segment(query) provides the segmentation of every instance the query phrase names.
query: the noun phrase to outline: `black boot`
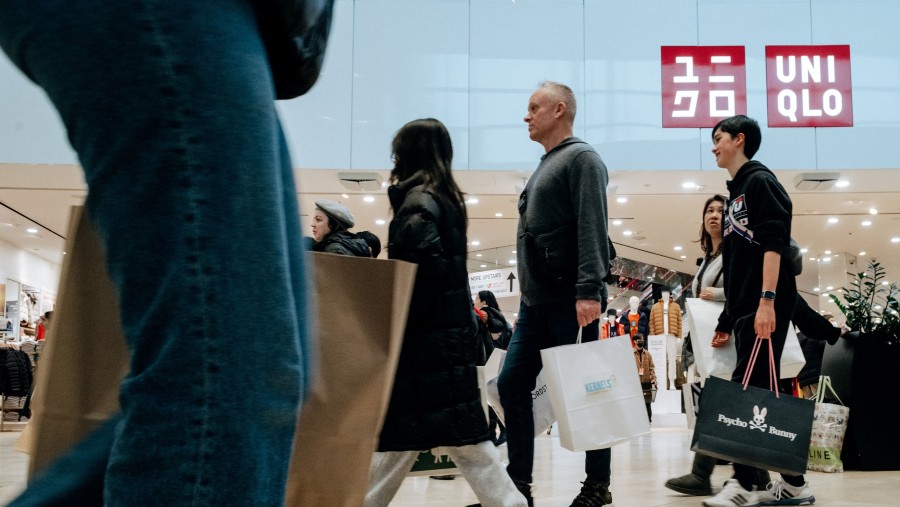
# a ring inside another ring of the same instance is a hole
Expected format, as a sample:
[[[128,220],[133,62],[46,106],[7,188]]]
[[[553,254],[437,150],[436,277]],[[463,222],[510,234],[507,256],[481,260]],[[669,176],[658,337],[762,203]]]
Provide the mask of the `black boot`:
[[[665,487],[669,489],[686,495],[695,496],[709,496],[713,495],[710,479],[717,460],[708,456],[700,454],[695,454],[691,473],[680,477],[670,479],[665,482]]]
[[[612,503],[612,497],[607,484],[589,480],[585,480],[581,491],[569,507],[600,507]]]

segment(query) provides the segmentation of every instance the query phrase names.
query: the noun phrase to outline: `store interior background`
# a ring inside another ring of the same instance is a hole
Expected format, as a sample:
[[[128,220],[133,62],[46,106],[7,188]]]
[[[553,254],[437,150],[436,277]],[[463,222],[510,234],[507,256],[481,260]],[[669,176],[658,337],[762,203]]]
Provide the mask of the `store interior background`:
[[[647,266],[626,275],[664,281],[675,273],[695,274],[702,203],[713,193],[726,193],[727,172],[714,166],[709,129],[661,129],[660,47],[668,45],[731,45],[745,48],[748,113],[763,126],[763,144],[757,158],[772,168],[792,196],[794,207],[793,237],[807,250],[798,287],[814,308],[833,313],[836,309],[824,294],[847,284],[847,274],[861,271],[874,258],[886,268],[888,280],[900,280],[900,163],[894,141],[900,133],[900,44],[894,20],[900,19],[899,1],[786,0],[766,3],[765,9],[744,9],[737,24],[732,2],[717,0],[649,0],[639,10],[629,0],[336,0],[335,21],[321,80],[307,96],[278,105],[294,162],[306,236],[314,201],[322,197],[342,201],[357,215],[357,230],[369,229],[386,240],[390,212],[384,186],[389,174],[391,136],[405,121],[434,116],[447,124],[454,142],[456,178],[473,201],[469,206],[469,272],[512,267],[519,192],[538,162],[543,148],[528,139],[523,118],[528,97],[540,81],[551,79],[571,84],[579,101],[574,133],[592,144],[608,164],[610,232],[620,257]],[[70,208],[83,202],[87,190],[57,115],[42,92],[0,56],[0,276],[54,296],[61,264]],[[843,128],[767,128],[765,46],[771,44],[849,44],[851,52],[854,126]],[[838,173],[842,186],[830,183],[809,191],[796,188],[800,174]],[[623,308],[632,292],[611,289],[613,307]],[[504,311],[516,312],[518,297],[501,298]],[[345,180],[375,179],[371,190]]]

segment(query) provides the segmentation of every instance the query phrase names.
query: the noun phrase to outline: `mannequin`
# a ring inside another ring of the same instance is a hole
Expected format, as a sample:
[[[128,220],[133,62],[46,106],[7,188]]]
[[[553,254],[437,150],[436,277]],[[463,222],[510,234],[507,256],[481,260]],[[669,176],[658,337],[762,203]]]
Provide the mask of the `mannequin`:
[[[631,296],[629,300],[629,311],[620,319],[620,323],[624,326],[625,332],[629,334],[633,341],[635,335],[639,333],[645,334],[646,333],[640,330],[641,322],[641,315],[639,311],[639,305],[640,299],[636,296]],[[649,329],[645,331],[649,334]]]
[[[617,336],[622,336],[626,334],[624,326],[616,321],[617,315],[617,311],[611,308],[607,312],[607,317],[601,328],[601,333],[600,335],[601,339],[605,339]]]
[[[663,290],[661,299],[651,308],[650,325],[651,335],[666,335],[666,341],[668,389],[675,389],[677,340],[681,337],[682,317],[680,306],[671,299],[669,290]]]

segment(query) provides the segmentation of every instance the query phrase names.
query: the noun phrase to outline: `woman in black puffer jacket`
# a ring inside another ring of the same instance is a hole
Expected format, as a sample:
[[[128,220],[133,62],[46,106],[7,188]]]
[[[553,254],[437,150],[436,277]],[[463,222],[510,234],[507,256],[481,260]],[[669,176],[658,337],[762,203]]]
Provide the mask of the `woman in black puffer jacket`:
[[[393,140],[394,167],[388,192],[394,216],[390,224],[388,250],[389,258],[414,262],[418,267],[403,343],[390,402],[376,453],[372,461],[366,507],[387,506],[421,451],[444,446],[482,503],[493,506],[525,506],[526,502],[507,475],[489,435],[487,421],[480,399],[476,360],[480,343],[470,297],[466,264],[466,213],[462,194],[451,175],[452,147],[449,134],[443,124],[433,118],[410,122],[402,127]]]

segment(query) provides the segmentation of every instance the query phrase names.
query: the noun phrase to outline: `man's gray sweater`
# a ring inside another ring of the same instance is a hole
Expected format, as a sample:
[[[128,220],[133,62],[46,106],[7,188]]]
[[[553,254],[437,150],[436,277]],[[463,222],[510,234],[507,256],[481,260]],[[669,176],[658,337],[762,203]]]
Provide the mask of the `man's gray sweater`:
[[[517,244],[517,263],[522,299],[529,306],[562,299],[600,300],[605,294],[603,279],[609,270],[608,218],[606,189],[608,182],[607,169],[601,158],[588,143],[571,136],[545,154],[522,194],[519,204],[520,215]],[[556,280],[546,277],[548,260],[559,275]]]

